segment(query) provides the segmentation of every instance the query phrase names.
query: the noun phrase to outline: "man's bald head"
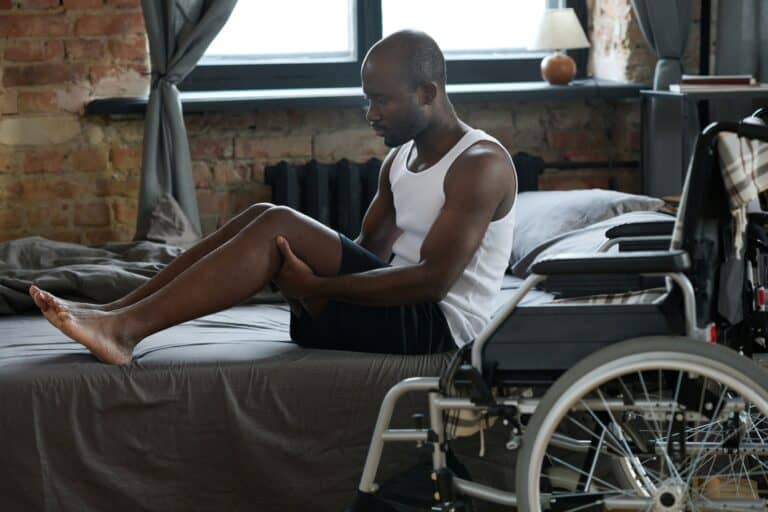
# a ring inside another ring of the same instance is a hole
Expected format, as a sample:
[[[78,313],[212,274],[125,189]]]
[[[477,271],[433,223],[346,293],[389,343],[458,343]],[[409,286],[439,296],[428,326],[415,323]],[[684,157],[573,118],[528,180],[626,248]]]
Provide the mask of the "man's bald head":
[[[445,91],[446,77],[446,69],[444,56],[438,45],[430,36],[423,32],[408,30],[404,30],[392,34],[376,43],[369,51],[365,59],[364,66],[371,61],[387,61],[398,68],[403,79],[412,90],[423,84],[430,82],[436,83],[441,90]]]

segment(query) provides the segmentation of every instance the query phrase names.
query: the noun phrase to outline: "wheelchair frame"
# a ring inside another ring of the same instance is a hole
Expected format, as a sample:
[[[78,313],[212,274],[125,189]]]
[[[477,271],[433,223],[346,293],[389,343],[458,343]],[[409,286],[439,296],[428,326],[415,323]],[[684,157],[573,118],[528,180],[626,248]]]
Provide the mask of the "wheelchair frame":
[[[391,388],[382,402],[358,489],[362,493],[372,495],[379,489],[375,479],[385,442],[399,442],[432,443],[432,478],[435,489],[433,511],[454,511],[463,510],[458,494],[507,506],[518,506],[518,494],[460,478],[452,474],[447,465],[445,446],[447,440],[444,413],[451,411],[509,411],[512,416],[534,415],[542,400],[538,397],[526,398],[522,396],[493,396],[483,381],[483,350],[488,342],[507,318],[514,313],[525,296],[549,276],[543,273],[532,273],[498,314],[471,344],[471,369],[475,374],[474,387],[479,388],[474,396],[466,397],[445,396],[442,377],[416,377],[403,380]],[[682,270],[669,271],[638,272],[637,275],[666,278],[668,291],[673,284],[681,292],[686,339],[715,343],[713,322],[701,327],[697,325],[696,297],[693,284]],[[389,428],[397,401],[409,392],[427,392],[430,425],[426,428]],[[683,510],[672,505],[666,509],[663,500],[681,493],[679,489],[672,487],[659,490],[667,497],[649,496],[642,498],[605,498],[600,502],[604,509]],[[766,510],[766,501],[727,498],[714,501],[713,510]],[[744,394],[759,410],[768,416],[768,371],[765,380],[755,383],[754,394],[745,388]],[[699,144],[711,144],[715,133],[722,131],[740,131],[743,125],[734,123],[713,123],[702,134]],[[646,407],[655,414],[676,414],[678,404],[655,401],[644,405],[640,400],[634,406]],[[574,450],[591,449],[578,440],[553,435],[554,441]],[[727,415],[743,413],[743,402],[726,400],[720,412]],[[507,449],[517,449],[520,444],[523,426],[518,421],[519,429],[513,428]],[[589,406],[595,410],[621,408],[621,400],[607,400]],[[610,239],[600,248],[601,253],[624,241],[638,241],[637,237],[620,237]],[[755,453],[768,456],[768,445],[753,444],[748,447]],[[652,243],[670,239],[666,234],[642,237]],[[705,443],[698,447],[695,442],[688,450],[707,450]],[[589,489],[589,481],[584,488]]]

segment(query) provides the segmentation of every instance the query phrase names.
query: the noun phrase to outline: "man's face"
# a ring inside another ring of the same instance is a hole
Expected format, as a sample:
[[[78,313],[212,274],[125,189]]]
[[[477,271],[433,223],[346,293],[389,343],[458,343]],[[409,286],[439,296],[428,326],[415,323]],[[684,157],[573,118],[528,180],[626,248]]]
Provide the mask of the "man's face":
[[[377,56],[365,60],[361,74],[363,89],[368,102],[366,113],[366,119],[379,136],[384,137],[385,144],[390,147],[397,147],[419,135],[426,127],[428,123],[428,117],[425,107],[421,104],[419,92],[410,88],[403,78],[399,67],[394,59],[383,56]]]

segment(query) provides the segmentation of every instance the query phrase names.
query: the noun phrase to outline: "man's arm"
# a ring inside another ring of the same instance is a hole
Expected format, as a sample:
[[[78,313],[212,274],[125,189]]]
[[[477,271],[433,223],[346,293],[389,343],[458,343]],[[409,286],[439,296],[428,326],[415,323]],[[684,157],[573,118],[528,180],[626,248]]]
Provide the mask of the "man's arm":
[[[426,237],[421,249],[421,262],[415,265],[377,269],[361,273],[332,277],[315,277],[308,292],[309,296],[334,299],[354,303],[383,306],[425,302],[436,302],[442,299],[462,272],[479,246],[487,228],[498,208],[514,192],[514,175],[509,159],[496,148],[483,144],[477,144],[466,151],[453,165],[446,178],[444,185],[446,199],[442,210]]]
[[[389,178],[390,169],[397,150],[393,150],[387,156],[382,164],[379,176],[377,192],[366,212],[363,219],[360,234],[355,241],[360,245],[375,254],[384,261],[388,261],[391,255],[391,249],[394,242],[401,233],[396,226],[395,211]]]

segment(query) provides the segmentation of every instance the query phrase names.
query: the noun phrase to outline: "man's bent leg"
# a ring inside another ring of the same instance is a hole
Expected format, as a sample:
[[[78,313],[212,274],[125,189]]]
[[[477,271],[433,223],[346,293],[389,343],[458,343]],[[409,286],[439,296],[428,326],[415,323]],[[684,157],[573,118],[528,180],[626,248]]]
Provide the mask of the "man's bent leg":
[[[83,308],[110,311],[126,307],[148,296],[164,286],[187,268],[210,252],[226,242],[238,233],[251,222],[274,205],[269,203],[257,203],[244,210],[221,227],[178,256],[157,274],[137,288],[121,298],[105,305],[79,303],[61,300],[62,305],[69,308]],[[45,302],[40,299],[37,292],[31,289],[30,293],[38,306],[44,311]]]
[[[132,305],[110,312],[79,310],[72,311],[62,308],[58,299],[44,292],[44,300],[50,305],[44,315],[49,321],[67,335],[86,346],[102,361],[119,364],[130,362],[133,346],[148,335],[171,326],[236,305],[253,294],[275,277],[282,263],[282,256],[275,242],[276,235],[282,235],[288,240],[294,253],[308,264],[317,275],[334,275],[338,272],[341,256],[341,248],[338,234],[315,220],[287,208],[275,207],[264,212],[230,240],[201,258],[160,289]]]

